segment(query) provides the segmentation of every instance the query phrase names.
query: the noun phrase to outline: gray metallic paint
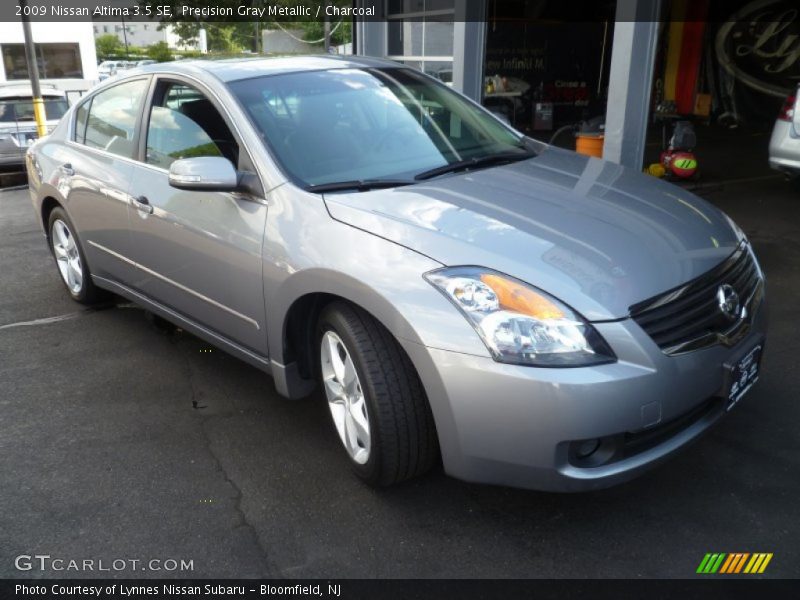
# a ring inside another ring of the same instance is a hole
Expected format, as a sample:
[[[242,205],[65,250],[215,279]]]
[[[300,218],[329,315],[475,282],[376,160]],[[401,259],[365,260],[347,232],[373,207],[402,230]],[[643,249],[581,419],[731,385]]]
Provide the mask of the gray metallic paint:
[[[413,186],[362,194],[342,194],[326,196],[333,217],[394,241],[413,240],[414,248],[449,265],[465,264],[486,266],[514,276],[555,295],[592,321],[625,318],[630,306],[702,275],[733,253],[741,239],[718,209],[687,191],[618,165],[549,146],[536,158],[502,167],[447,177]]]
[[[292,306],[308,294],[328,293],[354,302],[380,320],[402,344],[421,377],[433,411],[446,472],[466,480],[562,491],[596,488],[623,481],[658,462],[717,420],[710,418],[634,459],[595,469],[576,469],[565,462],[565,441],[649,428],[683,413],[721,391],[723,364],[743,348],[716,347],[668,358],[627,315],[629,306],[705,272],[730,254],[743,235],[721,212],[691,194],[612,164],[551,148],[527,162],[432,180],[409,187],[356,194],[311,194],[288,181],[222,81],[291,70],[386,64],[374,60],[310,58],[156,65],[135,71],[113,83],[147,73],[186,80],[208,94],[249,152],[265,192],[263,199],[234,192],[187,192],[168,187],[166,171],[68,142],[74,106],[53,134],[34,145],[28,156],[31,196],[38,216],[47,197],[63,205],[76,226],[96,283],[143,305],[274,376],[278,392],[294,398],[312,389],[285,355],[286,318]],[[616,363],[584,368],[550,369],[496,363],[470,324],[422,275],[445,265],[477,264],[505,272],[556,295],[592,321],[620,359]],[[765,333],[765,307],[756,316],[748,341]],[[145,194],[153,205],[153,214],[141,214],[131,199]],[[69,162],[77,173],[69,178],[58,168]],[[91,241],[127,258],[122,261],[92,245]],[[192,295],[164,278],[195,291]]]

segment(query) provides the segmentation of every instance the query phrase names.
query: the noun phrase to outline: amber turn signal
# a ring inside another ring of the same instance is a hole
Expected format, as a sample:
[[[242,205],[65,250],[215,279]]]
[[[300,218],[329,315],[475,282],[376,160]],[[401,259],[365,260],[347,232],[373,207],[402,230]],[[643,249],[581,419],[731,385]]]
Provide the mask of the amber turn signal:
[[[559,307],[545,297],[526,287],[506,278],[497,275],[484,273],[480,275],[480,280],[494,291],[502,308],[542,320],[565,318],[564,313]]]

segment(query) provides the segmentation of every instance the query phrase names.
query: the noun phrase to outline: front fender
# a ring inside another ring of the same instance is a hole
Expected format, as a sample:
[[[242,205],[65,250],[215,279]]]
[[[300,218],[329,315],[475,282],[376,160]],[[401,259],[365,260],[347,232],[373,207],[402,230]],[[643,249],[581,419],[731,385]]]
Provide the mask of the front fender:
[[[442,266],[439,262],[403,246],[331,218],[320,196],[304,192],[292,186],[282,186],[271,193],[264,247],[264,276],[268,345],[274,372],[286,367],[284,338],[289,310],[296,301],[306,295],[323,293],[340,297],[362,308],[376,318],[400,341],[430,347],[489,357],[488,351],[476,332],[448,300],[422,277],[424,273]]]
[[[277,392],[288,397],[301,397],[310,393],[314,383],[299,376],[296,362],[287,364],[284,342],[288,316],[294,303],[306,295],[322,293],[340,297],[362,308],[382,323],[395,337],[405,350],[421,379],[432,411],[444,463],[454,469],[462,455],[452,405],[430,353],[432,348],[489,358],[489,352],[471,325],[444,296],[423,278],[423,273],[442,267],[441,263],[401,245],[332,219],[319,196],[304,193],[293,187],[283,186],[270,194],[263,258],[270,368]]]

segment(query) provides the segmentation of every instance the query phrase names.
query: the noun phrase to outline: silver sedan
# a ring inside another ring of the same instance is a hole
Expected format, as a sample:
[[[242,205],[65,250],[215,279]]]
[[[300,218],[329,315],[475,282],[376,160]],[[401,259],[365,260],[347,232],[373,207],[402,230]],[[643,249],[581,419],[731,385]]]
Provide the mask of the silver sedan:
[[[758,379],[766,328],[763,274],[745,234],[722,212],[688,192],[621,166],[534,142],[434,78],[395,63],[361,58],[310,57],[155,64],[100,85],[71,109],[50,137],[35,144],[26,155],[33,205],[69,295],[88,304],[110,291],[133,301],[270,374],[280,395],[299,399],[322,387],[334,430],[357,475],[372,485],[389,485],[423,473],[441,461],[447,474],[470,481],[561,491],[592,489],[626,481],[697,438],[738,403]]]

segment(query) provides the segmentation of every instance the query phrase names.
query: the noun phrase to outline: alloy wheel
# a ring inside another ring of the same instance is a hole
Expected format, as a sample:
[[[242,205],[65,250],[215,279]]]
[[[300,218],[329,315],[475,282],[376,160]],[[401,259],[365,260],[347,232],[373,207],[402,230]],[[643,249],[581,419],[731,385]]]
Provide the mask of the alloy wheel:
[[[321,342],[321,367],[324,386],[334,424],[341,440],[350,457],[358,464],[364,465],[369,460],[371,445],[370,427],[366,401],[354,363],[349,352],[339,336],[334,332],[329,330],[323,334]]]
[[[79,250],[74,236],[64,221],[58,219],[53,222],[52,233],[52,239],[53,249],[61,276],[68,289],[75,295],[79,294],[83,285],[83,272]]]

